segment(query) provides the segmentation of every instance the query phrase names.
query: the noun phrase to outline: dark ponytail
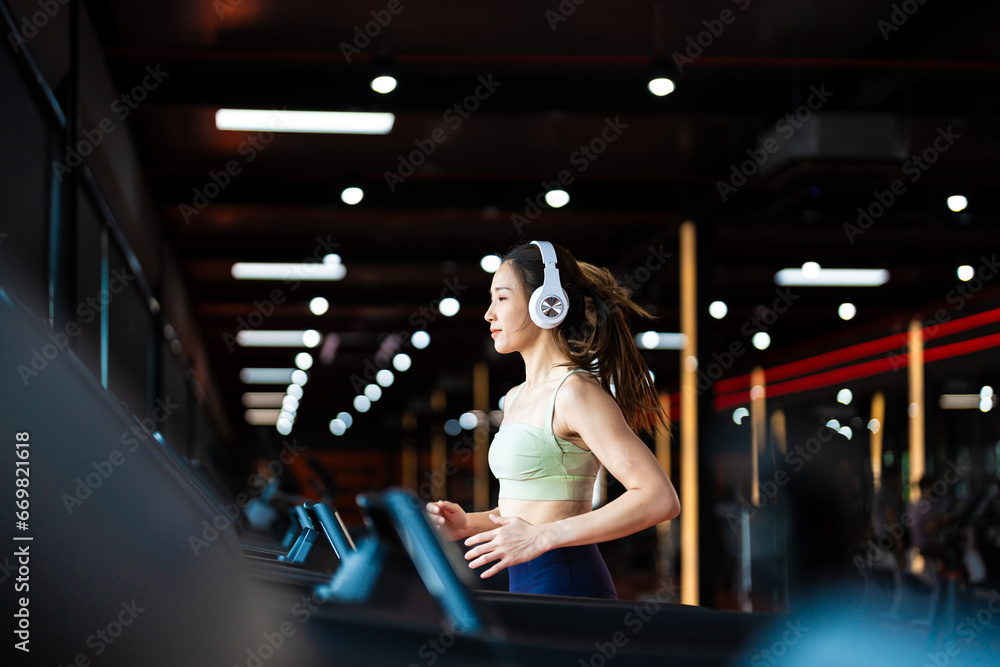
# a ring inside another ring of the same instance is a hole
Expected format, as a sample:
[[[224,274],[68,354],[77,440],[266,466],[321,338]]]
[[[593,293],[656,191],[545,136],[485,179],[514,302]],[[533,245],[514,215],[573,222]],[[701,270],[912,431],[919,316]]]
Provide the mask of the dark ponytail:
[[[584,262],[579,262],[564,247],[554,244],[561,283],[569,298],[569,311],[565,320],[555,329],[558,347],[572,360],[566,365],[591,371],[604,389],[613,395],[632,431],[655,431],[657,426],[669,427],[669,419],[661,405],[646,364],[640,354],[627,320],[629,315],[652,320],[651,314],[630,299],[630,290],[619,284],[609,270]],[[516,272],[529,295],[543,283],[544,269],[539,249],[529,243],[512,248],[503,258]]]

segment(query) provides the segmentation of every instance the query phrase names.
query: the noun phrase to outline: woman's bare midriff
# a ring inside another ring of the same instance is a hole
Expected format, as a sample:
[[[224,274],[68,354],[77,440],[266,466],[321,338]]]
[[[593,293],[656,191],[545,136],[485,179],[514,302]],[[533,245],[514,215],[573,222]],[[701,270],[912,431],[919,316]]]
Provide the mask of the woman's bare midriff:
[[[518,517],[531,524],[538,525],[549,523],[588,512],[592,509],[592,501],[571,501],[567,500],[547,501],[537,501],[500,498],[498,506],[502,517]]]

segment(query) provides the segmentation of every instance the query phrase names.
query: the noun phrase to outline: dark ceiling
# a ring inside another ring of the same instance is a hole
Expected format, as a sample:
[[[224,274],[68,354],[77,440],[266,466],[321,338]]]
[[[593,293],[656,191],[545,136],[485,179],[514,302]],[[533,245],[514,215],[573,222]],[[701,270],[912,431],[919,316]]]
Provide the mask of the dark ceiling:
[[[795,306],[770,328],[772,348],[740,358],[731,375],[901,330],[914,309],[941,301],[957,281],[955,269],[998,247],[996,189],[1000,182],[1000,6],[990,3],[735,0],[731,2],[412,2],[332,3],[316,1],[175,0],[152,3],[106,0],[89,3],[117,85],[129,88],[151,64],[171,74],[138,109],[133,129],[159,218],[183,269],[225,408],[240,437],[251,435],[242,418],[240,368],[291,365],[294,349],[228,348],[224,339],[276,288],[288,297],[261,328],[318,330],[341,341],[331,364],[316,363],[300,409],[295,433],[334,444],[326,423],[357,394],[351,380],[377,352],[384,333],[408,333],[448,284],[461,284],[459,315],[427,322],[431,346],[410,352],[414,363],[341,441],[364,445],[398,423],[401,409],[427,410],[432,386],[447,389],[449,417],[472,408],[472,366],[482,359],[492,364],[491,403],[519,378],[517,360],[496,358],[483,320],[490,278],[479,266],[480,257],[536,237],[564,243],[581,258],[632,276],[656,247],[674,256],[637,289],[637,298],[659,317],[657,331],[678,331],[678,226],[694,219],[704,246],[701,300],[726,300],[730,313],[710,333],[721,348],[746,337],[742,325],[775,299],[774,271],[814,260],[827,267],[888,267],[892,279],[882,288],[802,288]],[[253,133],[218,131],[213,116],[220,107],[392,111],[397,119],[388,136],[278,134],[249,161],[239,146]],[[344,281],[301,285],[233,280],[233,261],[299,261],[317,251],[317,237],[336,243],[347,270]],[[543,211],[529,224],[515,217],[565,169],[573,177],[568,207]],[[771,131],[781,148],[735,192],[720,194],[719,182],[730,179]],[[852,239],[848,225],[897,179],[906,189],[870,229]],[[438,129],[446,136],[413,174],[391,187],[385,178]],[[242,169],[196,216],[186,208],[230,159]],[[368,88],[376,58],[390,57],[400,87],[383,97]],[[677,353],[648,353],[662,389],[676,392]],[[677,91],[659,99],[645,90],[654,61],[662,62]],[[948,127],[957,140],[939,146],[927,171],[912,172],[911,155],[922,155]],[[600,155],[582,159],[579,151],[610,125],[620,128]],[[349,183],[363,186],[366,198],[355,207],[341,203],[340,192]],[[944,207],[947,194],[966,193],[971,206],[957,215]],[[331,310],[318,318],[307,310],[308,299],[327,296]],[[479,87],[481,98],[458,124],[455,109]],[[843,323],[835,312],[842,300],[857,304],[857,318]],[[365,26],[378,35],[356,53],[351,46]],[[799,112],[798,128],[784,117]],[[698,56],[678,62],[675,52]]]

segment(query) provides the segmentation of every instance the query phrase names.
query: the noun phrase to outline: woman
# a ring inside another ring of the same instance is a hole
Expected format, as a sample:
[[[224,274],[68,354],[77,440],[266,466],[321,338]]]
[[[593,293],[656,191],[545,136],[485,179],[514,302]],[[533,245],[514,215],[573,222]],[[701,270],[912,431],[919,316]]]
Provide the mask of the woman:
[[[668,423],[625,318],[627,312],[649,318],[607,270],[575,260],[566,249],[544,242],[532,242],[511,249],[492,279],[490,306],[485,315],[498,353],[519,352],[524,360],[526,381],[506,394],[503,421],[490,449],[490,467],[500,481],[499,506],[490,512],[467,513],[455,503],[440,500],[426,505],[435,524],[451,540],[465,539],[470,568],[495,563],[480,576],[489,577],[508,567],[511,592],[618,598],[596,543],[617,539],[678,516],[681,507],[674,488],[650,450],[635,433]],[[600,464],[627,489],[619,498],[591,512],[593,486]]]

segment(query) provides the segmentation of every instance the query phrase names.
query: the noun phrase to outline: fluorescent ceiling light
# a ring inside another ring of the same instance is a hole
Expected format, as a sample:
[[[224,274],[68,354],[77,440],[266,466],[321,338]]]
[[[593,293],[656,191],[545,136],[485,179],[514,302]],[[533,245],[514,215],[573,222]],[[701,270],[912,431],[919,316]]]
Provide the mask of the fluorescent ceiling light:
[[[344,265],[340,263],[328,262],[312,264],[296,263],[272,263],[238,262],[233,264],[231,271],[232,276],[237,279],[272,279],[305,280],[340,280],[347,274]]]
[[[314,330],[244,330],[237,333],[237,343],[246,347],[316,347],[319,343],[317,336],[321,341],[322,335]]]
[[[939,399],[939,407],[942,409],[979,409],[982,398],[980,394],[942,394]]]
[[[245,421],[249,424],[254,425],[275,425],[279,418],[281,411],[277,409],[247,409],[244,414]]]
[[[245,407],[250,408],[281,408],[283,400],[286,395],[284,392],[245,392],[242,396],[242,402]]]
[[[240,371],[240,379],[247,384],[279,384],[286,385],[291,382],[292,374],[295,369],[289,368],[245,368]]]
[[[818,271],[805,272],[802,268],[788,268],[778,271],[775,275],[775,283],[782,286],[879,286],[886,283],[889,279],[889,272],[884,269],[831,269],[823,268]]]
[[[679,350],[683,348],[685,340],[684,334],[678,333],[665,333],[648,331],[636,336],[635,341],[641,348],[648,349],[662,349]]]
[[[259,110],[250,109],[219,109],[216,113],[216,125],[219,130],[259,131],[311,133],[331,133],[384,135],[391,131],[394,121],[394,115],[389,113],[314,111]]]

